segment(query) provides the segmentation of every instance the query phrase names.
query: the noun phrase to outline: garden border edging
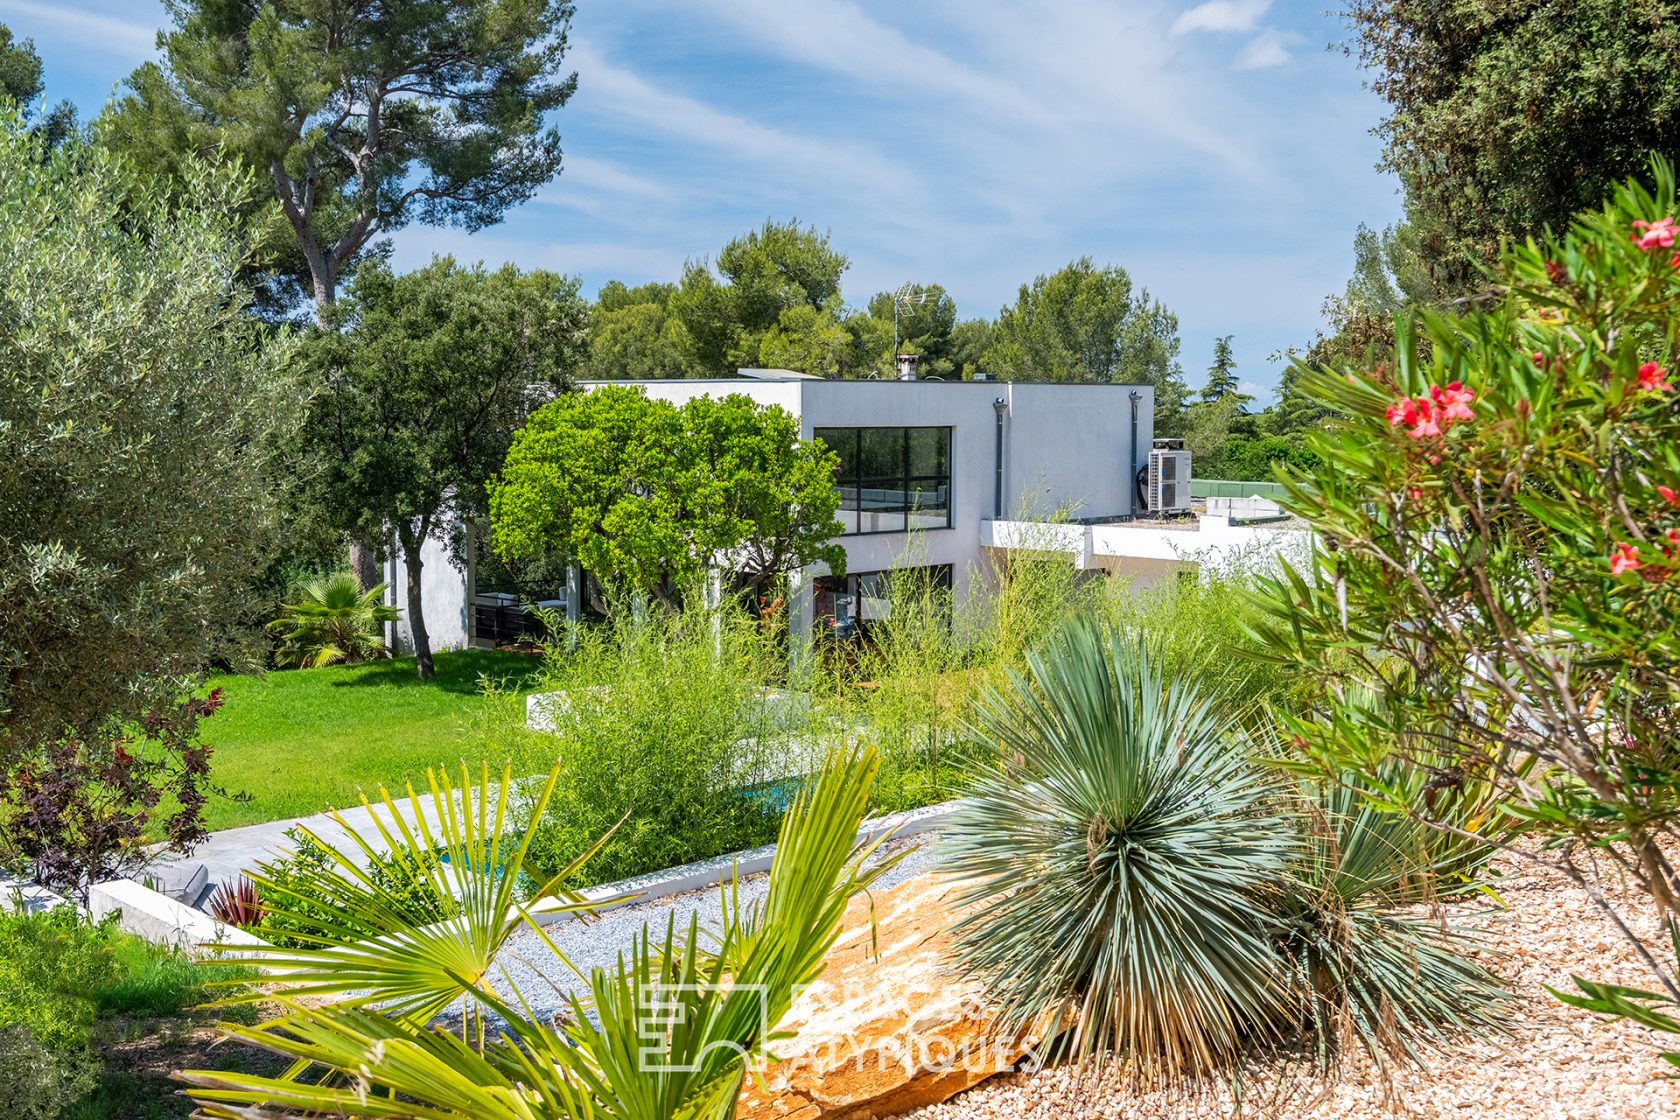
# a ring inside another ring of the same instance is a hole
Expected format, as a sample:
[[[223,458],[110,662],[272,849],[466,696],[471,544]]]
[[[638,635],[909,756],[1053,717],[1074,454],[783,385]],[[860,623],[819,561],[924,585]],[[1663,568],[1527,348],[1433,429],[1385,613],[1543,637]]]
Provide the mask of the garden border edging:
[[[773,843],[592,887],[580,892],[587,901],[598,903],[590,912],[599,913],[625,906],[652,901],[695,890],[718,886],[733,875],[744,877],[769,871],[778,845]],[[938,828],[968,803],[959,799],[863,821],[857,832],[857,843],[865,843],[889,835],[896,839],[912,837]],[[528,909],[532,921],[543,926],[575,915],[574,909],[543,909],[543,905],[556,900],[542,899],[532,903]]]

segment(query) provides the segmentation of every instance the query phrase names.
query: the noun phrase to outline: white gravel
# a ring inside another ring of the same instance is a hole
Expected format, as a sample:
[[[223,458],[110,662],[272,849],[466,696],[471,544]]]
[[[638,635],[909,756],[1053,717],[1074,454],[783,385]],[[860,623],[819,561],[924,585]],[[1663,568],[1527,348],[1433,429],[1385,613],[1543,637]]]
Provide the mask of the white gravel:
[[[671,915],[676,914],[678,937],[685,935],[691,916],[698,913],[702,928],[716,929],[724,895],[720,887],[712,887],[609,910],[592,921],[564,920],[545,927],[547,935],[585,977],[596,967],[615,968],[621,955],[627,958],[645,926],[656,941],[662,940]],[[569,1006],[565,995],[586,987],[531,930],[524,929],[510,937],[492,974],[498,988],[506,992],[506,982],[514,983],[541,1019],[553,1018]],[[878,887],[890,886],[932,869],[938,835],[930,833],[884,845],[877,859],[908,850],[908,854],[878,881]],[[743,908],[764,896],[768,886],[768,875],[763,873],[741,879],[738,895]]]
[[[1375,1072],[1357,1064],[1333,1084],[1302,1077],[1282,1078],[1279,1068],[1251,1070],[1245,1109],[1221,1086],[1190,1097],[1181,1092],[1137,1090],[1113,1064],[1099,1076],[1074,1067],[1000,1076],[950,1100],[906,1114],[905,1120],[1198,1120],[1246,1116],[1285,1120],[1375,1120],[1392,1117],[1479,1120],[1669,1120],[1680,1117],[1680,1081],[1662,1079],[1671,1069],[1657,1054],[1680,1048],[1680,1039],[1564,1006],[1546,992],[1544,985],[1572,991],[1571,974],[1641,987],[1652,985],[1632,948],[1580,891],[1554,873],[1507,856],[1495,862],[1507,877],[1495,884],[1510,913],[1488,913],[1485,901],[1464,905],[1454,919],[1485,932],[1494,951],[1487,963],[1511,984],[1520,1002],[1511,1038],[1502,1043],[1467,1043],[1447,1053],[1429,1055],[1430,1070],[1398,1069],[1387,1086]],[[1659,955],[1665,949],[1659,924],[1647,902],[1630,893],[1623,900],[1634,928]]]

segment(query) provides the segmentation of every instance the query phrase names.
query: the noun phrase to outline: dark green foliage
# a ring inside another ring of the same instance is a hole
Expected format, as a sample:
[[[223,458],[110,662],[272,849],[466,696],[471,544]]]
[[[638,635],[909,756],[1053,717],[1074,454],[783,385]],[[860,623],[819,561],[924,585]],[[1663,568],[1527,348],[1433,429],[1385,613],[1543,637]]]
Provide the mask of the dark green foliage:
[[[328,317],[336,330],[311,332],[304,353],[325,388],[313,398],[300,438],[302,455],[316,468],[309,481],[312,504],[355,540],[382,541],[393,528],[407,577],[406,617],[421,677],[432,673],[432,656],[421,605],[422,546],[429,537],[448,539],[485,508],[484,483],[500,466],[515,431],[528,415],[532,386],[564,387],[582,354],[586,311],[572,280],[548,272],[521,273],[510,265],[492,272],[441,258],[418,270],[395,276],[385,265],[367,265]]]
[[[313,296],[318,316],[334,301],[340,279],[374,241],[413,221],[477,229],[495,222],[559,173],[559,133],[543,125],[543,115],[566,105],[577,81],[561,72],[571,6],[559,0],[459,0],[451,2],[346,7],[335,0],[285,0],[260,6],[221,0],[169,0],[162,62],[147,62],[128,79],[132,94],[111,107],[99,125],[103,141],[171,185],[185,153],[213,153],[256,170],[272,193],[249,209],[265,229],[265,262],[288,282],[291,293]]]
[[[356,920],[352,909],[344,904],[339,880],[347,875],[328,848],[297,828],[286,832],[294,847],[291,853],[264,864],[250,878],[268,907],[251,931],[277,947],[311,949],[336,938],[354,940],[378,936],[396,923],[420,925],[445,919],[453,912],[454,903],[437,888],[432,875],[408,860],[434,858],[383,853],[370,859],[366,873],[379,891],[384,892],[386,911],[384,924]]]
[[[41,60],[34,50],[32,40],[15,41],[13,34],[5,25],[0,24],[0,96],[9,98],[19,107],[26,107],[38,97],[44,88]]]
[[[894,356],[898,353],[918,354],[918,376],[953,380],[961,372],[953,359],[952,338],[957,313],[955,301],[940,284],[907,283],[894,292],[879,292],[868,301],[867,312],[880,326],[870,333],[886,343],[867,365],[856,371],[858,375],[873,373],[879,376],[892,376]],[[895,347],[893,330],[895,307],[897,331]]]
[[[694,365],[691,340],[682,322],[669,312],[668,306],[676,285],[651,283],[633,289],[616,280],[603,285],[589,319],[589,348],[581,376],[591,380],[680,378],[689,375]]]
[[[1234,1064],[1253,1048],[1307,1044],[1321,1062],[1332,1063],[1351,1041],[1377,1060],[1410,1055],[1457,1032],[1496,1033],[1504,1003],[1496,980],[1467,956],[1462,941],[1436,924],[1397,913],[1395,908],[1430,897],[1438,854],[1415,822],[1396,821],[1339,791],[1298,793],[1251,758],[1238,721],[1188,676],[1167,677],[1162,658],[1124,629],[1082,617],[1060,630],[1003,686],[983,694],[971,734],[996,754],[974,777],[972,801],[949,828],[943,856],[947,869],[965,878],[961,901],[985,903],[956,926],[956,954],[1018,1025],[1043,1016],[1070,1024],[1061,1044],[1079,1054],[1113,1055],[1129,1061],[1143,1080],[1175,1080]]]
[[[1297,472],[1310,473],[1320,468],[1323,462],[1306,440],[1298,436],[1231,437],[1211,460],[1197,460],[1194,466],[1195,477],[1252,481],[1273,481],[1276,467],[1285,467]]]
[[[0,767],[22,749],[41,747],[65,734],[92,736],[109,720],[128,721],[179,699],[211,662],[246,664],[256,651],[255,630],[240,627],[274,533],[274,460],[301,416],[301,393],[285,347],[248,314],[249,298],[234,279],[246,245],[231,215],[243,196],[243,184],[195,170],[182,191],[187,203],[130,205],[136,178],[110,154],[72,141],[48,156],[8,110],[0,110],[0,392],[0,652]]]
[[[779,362],[797,361],[800,372],[835,373],[848,342],[839,322],[839,282],[849,260],[829,246],[828,235],[792,222],[767,221],[762,228],[730,241],[716,258],[716,274],[703,260],[687,264],[679,288],[668,297],[667,310],[680,323],[692,348],[693,376],[732,375],[737,367],[774,366]],[[813,361],[824,368],[806,369]]]
[[[1214,403],[1233,396],[1242,397],[1236,372],[1236,363],[1231,344],[1232,335],[1226,335],[1215,339],[1214,358],[1208,372],[1208,379],[1200,394],[1200,402]]]
[[[1097,267],[1088,256],[1021,286],[1016,303],[1001,309],[983,365],[1004,380],[1096,382],[1151,385],[1156,389],[1155,428],[1157,436],[1177,433],[1187,393],[1178,359],[1178,318],[1141,288],[1136,290],[1127,271],[1117,266]]]
[[[1429,274],[1438,289],[1452,296],[1482,285],[1478,266],[1494,261],[1502,240],[1537,236],[1545,226],[1561,232],[1578,209],[1599,205],[1617,183],[1641,170],[1652,150],[1671,155],[1680,127],[1680,23],[1670,0],[1580,0],[1514,3],[1509,0],[1358,0],[1346,14],[1357,37],[1354,47],[1392,111],[1378,131],[1385,141],[1385,164],[1399,175]]]

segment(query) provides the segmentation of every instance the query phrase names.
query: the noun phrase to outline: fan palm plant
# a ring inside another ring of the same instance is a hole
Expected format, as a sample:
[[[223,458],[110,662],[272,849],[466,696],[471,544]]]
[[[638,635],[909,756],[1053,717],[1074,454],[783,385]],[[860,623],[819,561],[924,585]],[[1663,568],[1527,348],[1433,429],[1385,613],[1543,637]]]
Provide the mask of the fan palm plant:
[[[597,969],[587,978],[589,995],[568,997],[573,1018],[562,1032],[540,1017],[506,974],[490,980],[510,923],[542,932],[532,908],[499,889],[459,876],[454,885],[466,894],[457,917],[429,927],[396,929],[366,945],[337,944],[328,932],[318,950],[264,951],[272,970],[294,984],[276,997],[284,1017],[257,1026],[224,1025],[227,1034],[295,1060],[287,1076],[265,1077],[236,1072],[190,1071],[178,1075],[207,1115],[221,1117],[399,1117],[429,1120],[533,1120],[584,1118],[724,1120],[732,1115],[747,1068],[760,1058],[798,989],[814,980],[837,933],[848,899],[890,867],[891,858],[866,866],[881,841],[854,844],[878,762],[868,748],[832,755],[786,814],[765,898],[745,909],[731,890],[720,932],[703,946],[697,920],[679,931],[673,916],[660,937],[647,930],[617,969]],[[472,807],[444,831],[452,867],[494,868],[503,850],[509,858],[496,882],[509,883],[523,856],[523,844],[502,844],[506,779],[493,809],[483,795],[444,793],[443,805]],[[357,875],[351,851],[341,851],[338,898],[361,921],[374,920],[382,904],[375,884]],[[432,1023],[435,1013],[457,997],[475,1006],[479,1029],[455,1032]],[[391,826],[406,852],[431,867],[432,837]],[[308,994],[353,993],[352,997],[323,1007],[305,1001]],[[578,912],[588,910],[580,898],[562,896],[546,905]],[[496,1016],[502,1028],[492,1040],[483,1028],[486,1015]],[[572,967],[549,941],[558,965]]]
[[[342,572],[302,583],[297,601],[283,605],[281,616],[269,625],[281,635],[284,643],[277,655],[278,664],[317,667],[338,663],[352,663],[390,656],[390,650],[380,635],[383,624],[400,619],[400,610],[383,602],[388,583],[363,591],[353,573]]]
[[[1138,1057],[1153,1075],[1187,1074],[1230,1059],[1253,1029],[1276,1023],[1287,1014],[1286,991],[1277,979],[1275,950],[1258,901],[1300,855],[1295,830],[1279,810],[1275,779],[1235,748],[1217,708],[1192,685],[1166,682],[1145,647],[1084,617],[1066,626],[1026,659],[1026,668],[983,696],[970,729],[976,739],[997,746],[999,766],[978,772],[969,805],[948,830],[942,849],[944,864],[967,879],[960,900],[977,906],[956,927],[957,960],[981,979],[1015,1026],[1049,1015],[1070,1022],[1069,1044],[1082,1056],[1117,1051]]]

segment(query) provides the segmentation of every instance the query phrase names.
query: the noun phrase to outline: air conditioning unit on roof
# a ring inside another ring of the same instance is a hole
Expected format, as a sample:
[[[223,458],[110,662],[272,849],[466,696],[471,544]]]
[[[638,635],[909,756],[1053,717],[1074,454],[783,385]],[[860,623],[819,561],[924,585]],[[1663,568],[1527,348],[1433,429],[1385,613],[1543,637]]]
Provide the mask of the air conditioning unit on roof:
[[[1191,478],[1191,453],[1183,450],[1157,448],[1149,452],[1146,493],[1149,514],[1159,516],[1177,514],[1188,514],[1191,510],[1190,482]]]

